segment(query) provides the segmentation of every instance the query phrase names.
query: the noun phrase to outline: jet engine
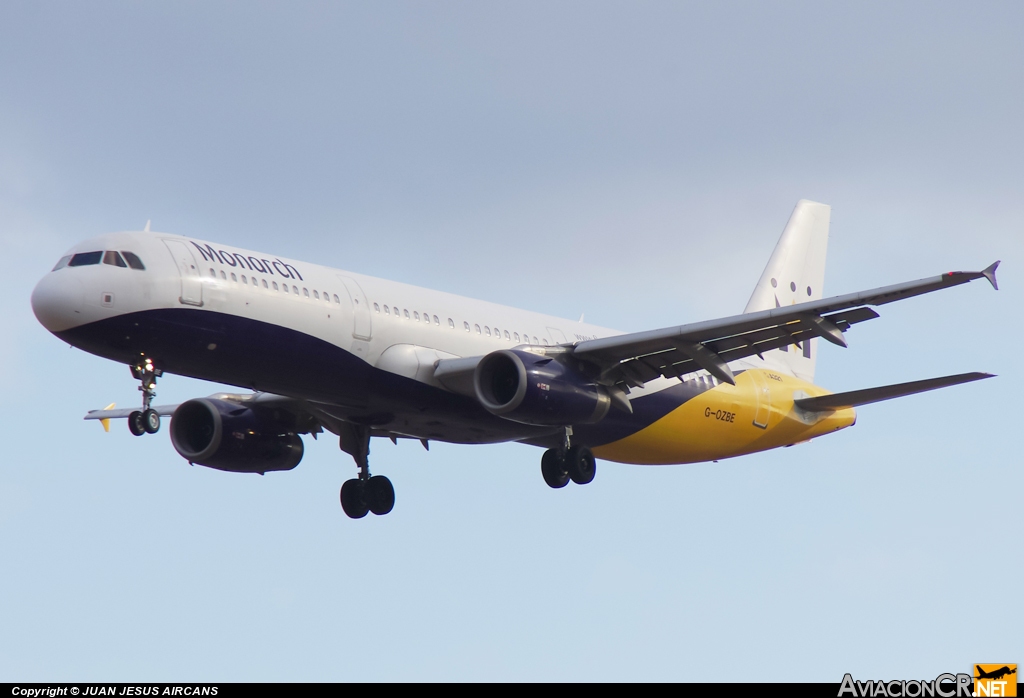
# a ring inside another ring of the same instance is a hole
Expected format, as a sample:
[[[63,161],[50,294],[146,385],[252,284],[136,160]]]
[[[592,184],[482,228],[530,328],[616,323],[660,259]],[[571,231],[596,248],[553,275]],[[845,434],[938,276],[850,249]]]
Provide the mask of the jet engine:
[[[301,460],[304,452],[302,440],[290,427],[275,419],[271,413],[216,398],[199,398],[183,402],[174,412],[171,424],[171,441],[176,451],[190,462],[220,470],[234,472],[260,473],[293,469]]]
[[[524,424],[554,426],[596,423],[605,417],[612,402],[606,390],[578,371],[551,357],[520,350],[500,350],[484,356],[477,365],[472,379],[476,398],[490,413]]]

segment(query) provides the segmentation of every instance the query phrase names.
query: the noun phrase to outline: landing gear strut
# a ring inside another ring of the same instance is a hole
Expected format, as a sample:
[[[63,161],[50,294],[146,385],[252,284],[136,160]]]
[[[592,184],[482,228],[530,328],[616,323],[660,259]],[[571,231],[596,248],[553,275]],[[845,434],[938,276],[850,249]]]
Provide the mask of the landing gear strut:
[[[364,518],[368,512],[378,515],[388,514],[393,508],[395,501],[395,492],[390,480],[383,476],[370,476],[368,460],[370,435],[369,428],[355,425],[349,425],[340,435],[340,448],[354,457],[358,470],[358,477],[345,482],[341,488],[340,497],[342,507],[347,516],[354,519]]]
[[[141,411],[134,411],[129,415],[128,422],[129,429],[133,435],[140,436],[147,433],[154,434],[158,432],[161,424],[160,415],[150,407],[155,396],[155,385],[158,377],[162,376],[162,371],[153,365],[152,359],[146,359],[144,362],[130,367],[133,378],[142,382],[138,389],[143,393],[143,405]]]
[[[548,449],[543,455],[541,463],[542,476],[549,486],[556,489],[565,487],[569,480],[581,485],[590,483],[596,475],[596,461],[590,449],[580,445],[571,445],[572,428],[567,426],[563,447],[559,448]]]

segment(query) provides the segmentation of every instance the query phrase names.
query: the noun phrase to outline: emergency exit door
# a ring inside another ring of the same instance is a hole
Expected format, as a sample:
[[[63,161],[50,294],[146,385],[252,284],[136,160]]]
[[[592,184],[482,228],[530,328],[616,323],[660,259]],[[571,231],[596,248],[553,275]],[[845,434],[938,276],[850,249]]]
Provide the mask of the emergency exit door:
[[[352,278],[338,275],[345,286],[353,309],[353,337],[360,340],[370,340],[372,331],[371,318],[368,301],[360,285]]]

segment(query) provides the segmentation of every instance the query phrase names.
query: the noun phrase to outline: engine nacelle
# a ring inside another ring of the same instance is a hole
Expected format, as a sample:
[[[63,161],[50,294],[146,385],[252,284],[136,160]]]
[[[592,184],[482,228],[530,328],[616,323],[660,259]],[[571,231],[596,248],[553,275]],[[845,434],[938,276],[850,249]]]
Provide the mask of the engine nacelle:
[[[211,398],[198,398],[182,403],[174,412],[171,424],[171,441],[176,451],[190,462],[220,470],[234,472],[260,473],[293,469],[301,461],[304,451],[301,438],[270,415],[233,402]]]
[[[605,417],[611,404],[607,391],[577,371],[550,357],[519,350],[499,350],[485,356],[477,365],[473,377],[475,394],[479,402],[491,413],[513,421],[532,425],[559,426],[596,423]]]

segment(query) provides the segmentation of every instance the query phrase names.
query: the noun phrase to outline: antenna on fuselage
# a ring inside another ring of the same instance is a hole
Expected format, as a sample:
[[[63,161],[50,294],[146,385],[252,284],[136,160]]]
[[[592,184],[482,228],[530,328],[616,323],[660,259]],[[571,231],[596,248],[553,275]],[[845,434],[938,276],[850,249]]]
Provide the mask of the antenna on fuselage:
[[[148,219],[143,232],[151,232],[151,227],[150,229],[151,224],[151,220],[149,220]]]

